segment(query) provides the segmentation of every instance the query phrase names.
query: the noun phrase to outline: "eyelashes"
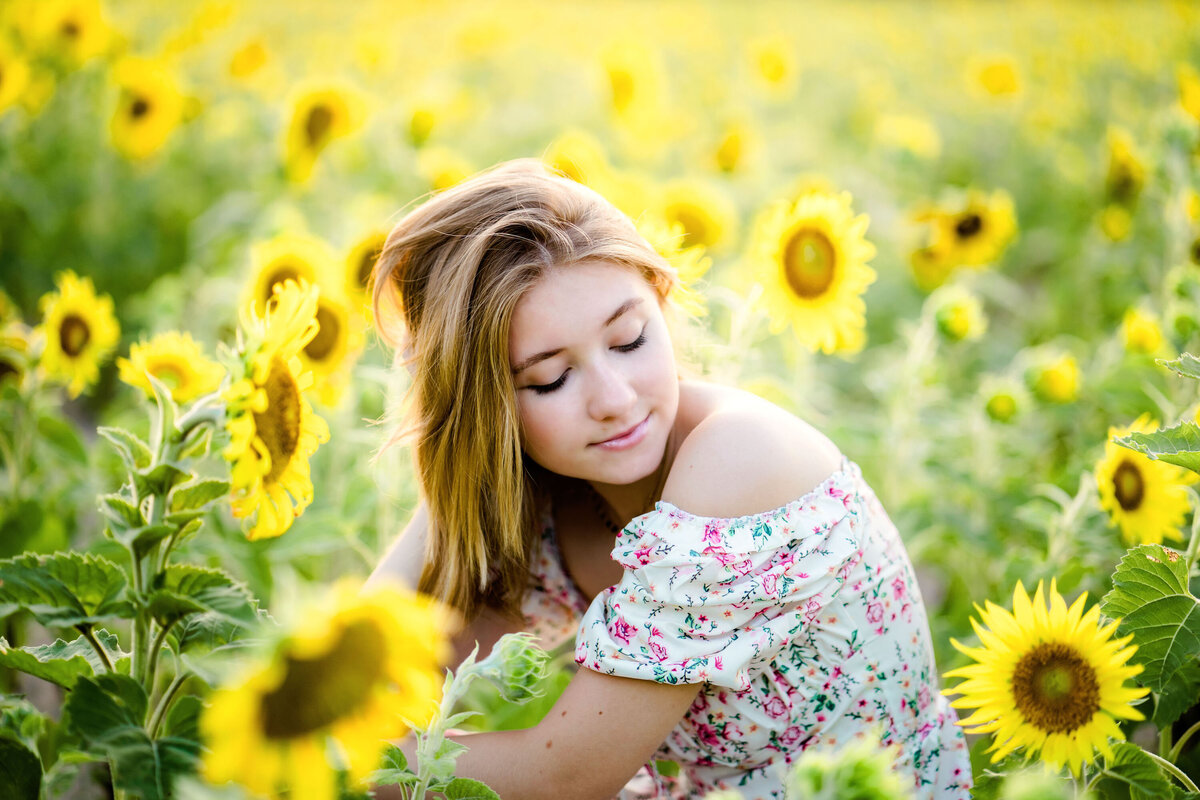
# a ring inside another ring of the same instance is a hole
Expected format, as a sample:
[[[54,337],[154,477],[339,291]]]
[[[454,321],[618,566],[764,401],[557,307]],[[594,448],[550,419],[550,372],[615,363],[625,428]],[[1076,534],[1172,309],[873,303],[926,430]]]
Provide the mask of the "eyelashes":
[[[557,380],[550,384],[538,385],[531,385],[527,387],[540,395],[548,394],[555,391],[564,384],[568,373],[564,372]],[[643,346],[647,340],[644,328],[642,332],[633,342],[623,345],[615,346],[613,349],[623,353],[633,352]]]

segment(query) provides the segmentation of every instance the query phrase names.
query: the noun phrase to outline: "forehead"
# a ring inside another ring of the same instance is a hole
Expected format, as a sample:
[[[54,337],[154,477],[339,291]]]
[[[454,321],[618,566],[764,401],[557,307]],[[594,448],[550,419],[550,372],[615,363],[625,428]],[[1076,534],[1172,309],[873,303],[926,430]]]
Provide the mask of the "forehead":
[[[526,291],[514,308],[510,334],[510,351],[514,358],[528,355],[525,349],[562,346],[567,343],[558,339],[573,332],[597,332],[613,312],[627,300],[641,297],[644,301],[638,309],[657,305],[657,294],[641,274],[630,268],[601,262],[588,262],[549,270],[544,277]]]

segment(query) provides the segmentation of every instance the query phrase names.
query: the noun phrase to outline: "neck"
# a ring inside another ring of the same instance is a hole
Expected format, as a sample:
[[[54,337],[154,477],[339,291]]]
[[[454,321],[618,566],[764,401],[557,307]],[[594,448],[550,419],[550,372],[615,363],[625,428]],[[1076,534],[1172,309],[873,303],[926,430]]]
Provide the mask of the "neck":
[[[659,467],[650,474],[630,484],[612,484],[596,482],[589,482],[593,488],[611,507],[619,524],[624,524],[633,518],[649,511],[660,497],[667,476],[671,452],[671,440],[669,436]]]

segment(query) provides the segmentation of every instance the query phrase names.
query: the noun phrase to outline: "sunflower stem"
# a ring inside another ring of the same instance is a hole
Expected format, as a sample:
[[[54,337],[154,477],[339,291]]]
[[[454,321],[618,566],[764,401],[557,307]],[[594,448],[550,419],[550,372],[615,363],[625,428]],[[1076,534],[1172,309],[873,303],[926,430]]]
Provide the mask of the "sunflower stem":
[[[96,653],[108,672],[113,672],[114,668],[112,663],[108,656],[107,652],[96,638],[91,625],[80,625],[79,628],[83,636]]]
[[[174,623],[161,626],[151,645],[147,660],[145,686],[149,689],[153,689],[156,683],[157,675],[157,668],[159,657],[167,635]]]
[[[1169,754],[1169,760],[1173,763],[1177,762],[1184,746],[1189,739],[1198,732],[1200,732],[1200,720],[1194,724],[1186,731],[1182,735],[1171,750]]]
[[[191,677],[192,673],[187,671],[178,671],[155,707],[146,728],[148,733],[152,739],[156,737],[160,726],[172,701],[184,683]]]
[[[223,405],[209,405],[210,400],[220,400],[220,392],[215,392],[198,399],[186,413],[180,417],[176,424],[178,432],[175,438],[179,441],[186,439],[191,430],[203,424],[211,424],[215,427],[219,425],[224,416],[225,410]]]
[[[1173,776],[1191,792],[1200,792],[1200,790],[1192,780],[1174,764],[1158,755],[1148,751],[1144,751],[1151,759],[1157,763],[1160,767]]]

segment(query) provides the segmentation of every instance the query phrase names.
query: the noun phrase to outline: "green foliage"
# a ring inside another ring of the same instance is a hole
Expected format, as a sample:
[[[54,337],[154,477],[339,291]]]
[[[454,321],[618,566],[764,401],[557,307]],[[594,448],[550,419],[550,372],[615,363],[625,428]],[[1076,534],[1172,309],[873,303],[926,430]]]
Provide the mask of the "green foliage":
[[[36,754],[16,740],[0,735],[0,796],[10,800],[38,800],[41,788],[42,774],[41,764]]]
[[[1161,460],[1200,473],[1200,425],[1194,422],[1184,422],[1171,428],[1148,433],[1133,432],[1126,436],[1113,439],[1116,443],[1141,453],[1154,460]]]
[[[109,674],[94,678],[81,678],[69,696],[65,708],[73,731],[79,735],[92,752],[107,757],[112,765],[114,785],[147,800],[164,800],[169,796],[170,782],[174,775],[195,772],[200,747],[195,738],[172,736],[152,738],[145,728],[149,700],[140,683],[127,676]],[[176,727],[185,732],[194,732],[196,726],[185,716],[196,713],[197,707],[190,702],[183,712],[185,717]]]
[[[81,676],[91,676],[102,673],[108,669],[97,653],[94,645],[83,636],[69,642],[59,639],[48,645],[13,648],[0,636],[0,666],[16,669],[38,678],[52,682],[69,690]],[[109,663],[119,666],[128,660],[128,655],[121,651],[118,638],[107,631],[99,629],[94,632],[97,644],[103,648]]]
[[[48,555],[32,554],[0,561],[0,612],[7,606],[27,608],[42,624],[49,626],[91,625],[118,617],[129,616],[130,605],[125,593],[127,577],[120,567],[104,558],[71,552]]]
[[[1173,795],[1172,783],[1163,773],[1162,769],[1138,746],[1128,743],[1119,743],[1113,747],[1113,759],[1106,759],[1102,775],[1096,786],[1100,796],[1106,799],[1127,798],[1131,800],[1160,800]]]
[[[1121,561],[1113,577],[1114,588],[1101,600],[1102,611],[1108,616],[1122,619],[1117,632],[1122,635],[1131,635],[1138,649],[1131,661],[1145,667],[1139,680],[1160,694],[1153,721],[1165,727],[1193,704],[1200,691],[1200,601],[1190,594],[1188,586],[1188,565],[1182,553],[1157,545],[1143,545],[1129,551]]]

